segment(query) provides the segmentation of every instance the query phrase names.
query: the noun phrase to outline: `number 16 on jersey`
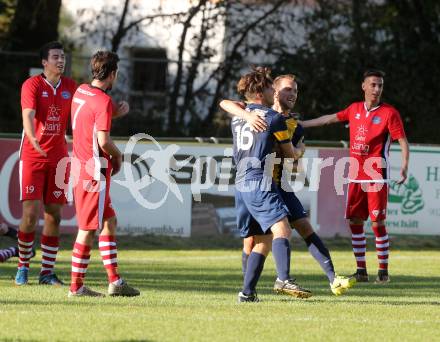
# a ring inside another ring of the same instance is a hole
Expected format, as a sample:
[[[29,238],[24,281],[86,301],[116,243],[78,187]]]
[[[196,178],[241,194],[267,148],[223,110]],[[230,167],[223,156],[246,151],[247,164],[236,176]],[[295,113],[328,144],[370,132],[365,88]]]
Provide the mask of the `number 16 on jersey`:
[[[240,150],[249,150],[251,147],[253,143],[253,135],[251,131],[251,128],[247,122],[246,124],[245,124],[241,126],[236,126],[235,129],[236,134],[237,138],[237,149]]]

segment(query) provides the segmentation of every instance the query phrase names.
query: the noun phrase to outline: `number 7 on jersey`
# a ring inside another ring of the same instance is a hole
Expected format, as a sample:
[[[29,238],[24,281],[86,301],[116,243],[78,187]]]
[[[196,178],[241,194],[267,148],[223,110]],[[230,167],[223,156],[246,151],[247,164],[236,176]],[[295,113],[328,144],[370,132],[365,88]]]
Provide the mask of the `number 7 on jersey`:
[[[75,129],[76,125],[76,123],[77,117],[82,107],[85,103],[86,101],[75,97],[71,100],[75,103],[79,105],[78,106],[74,114],[73,119],[72,125],[72,129]]]

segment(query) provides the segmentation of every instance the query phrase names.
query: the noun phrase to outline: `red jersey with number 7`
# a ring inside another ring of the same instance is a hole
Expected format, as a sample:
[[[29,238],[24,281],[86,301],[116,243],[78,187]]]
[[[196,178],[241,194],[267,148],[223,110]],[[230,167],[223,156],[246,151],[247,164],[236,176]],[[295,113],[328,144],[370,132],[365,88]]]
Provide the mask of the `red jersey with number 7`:
[[[24,161],[51,162],[55,163],[67,155],[67,144],[65,139],[66,129],[71,107],[72,96],[76,89],[77,85],[72,79],[62,76],[57,84],[54,87],[45,77],[43,73],[29,78],[23,83],[21,91],[21,104],[22,110],[27,109],[31,109],[35,110],[35,115],[33,121],[35,132],[35,137],[38,139],[40,147],[47,153],[47,158],[38,153],[34,148],[23,131],[23,135],[20,150],[20,159]]]
[[[80,161],[81,165],[80,179],[91,179],[100,180],[101,174],[101,168],[111,167],[110,160],[110,156],[99,147],[97,136],[97,131],[110,131],[111,127],[112,114],[113,106],[111,97],[106,92],[99,88],[86,84],[81,84],[78,88],[73,96],[71,113],[72,117],[73,147],[73,157]]]
[[[353,182],[372,181],[381,182],[385,182],[389,180],[389,149],[392,140],[396,140],[405,137],[405,133],[399,112],[392,106],[386,103],[382,103],[368,111],[365,102],[355,102],[345,109],[337,113],[337,118],[341,121],[348,121],[350,132],[350,157],[355,158],[350,163],[349,179]],[[380,162],[380,160],[385,161],[385,164]]]

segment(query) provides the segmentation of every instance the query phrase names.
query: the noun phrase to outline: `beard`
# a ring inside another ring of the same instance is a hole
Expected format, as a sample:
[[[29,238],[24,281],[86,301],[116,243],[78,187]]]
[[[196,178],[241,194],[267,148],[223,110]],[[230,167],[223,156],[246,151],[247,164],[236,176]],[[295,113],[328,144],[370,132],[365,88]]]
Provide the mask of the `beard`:
[[[292,103],[287,100],[279,100],[280,107],[285,111],[290,110],[288,111],[292,110],[295,104],[295,102]]]

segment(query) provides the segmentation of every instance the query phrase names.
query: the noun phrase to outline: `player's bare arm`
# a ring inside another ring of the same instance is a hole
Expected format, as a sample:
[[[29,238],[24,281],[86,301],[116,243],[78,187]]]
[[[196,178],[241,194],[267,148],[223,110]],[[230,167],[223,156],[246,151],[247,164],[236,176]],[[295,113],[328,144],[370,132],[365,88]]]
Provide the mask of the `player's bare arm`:
[[[35,114],[36,111],[34,109],[26,108],[22,111],[22,115],[23,125],[24,131],[28,139],[31,143],[35,150],[42,155],[42,156],[47,157],[47,153],[43,150],[41,148],[38,140],[35,135],[35,130],[33,121]]]
[[[281,143],[279,144],[282,155],[285,159],[292,159],[292,162],[299,159],[304,153],[305,145],[304,147],[304,143],[301,147],[299,143],[298,146],[300,147],[294,147],[292,143],[290,141],[286,143]]]
[[[130,108],[128,102],[124,101],[119,101],[121,102],[118,102],[117,110],[112,113],[112,119],[115,119],[120,118],[128,114]]]
[[[400,173],[400,178],[398,182],[396,183],[400,184],[404,183],[407,178],[408,165],[409,161],[409,146],[408,142],[406,138],[401,138],[397,140],[401,148],[402,154],[402,161]]]
[[[336,114],[337,113],[333,114],[324,115],[315,119],[308,120],[304,121],[298,121],[304,128],[315,127],[317,127],[331,124],[339,122],[339,121]]]
[[[301,138],[301,139],[296,146],[295,148],[294,146],[295,151],[296,151],[300,154],[298,159],[302,157],[304,155],[306,148],[306,146],[303,140],[305,139],[303,138]]]
[[[220,107],[226,112],[231,115],[239,117],[245,120],[251,127],[253,131],[259,132],[264,132],[267,128],[267,124],[265,120],[261,117],[245,110],[245,104],[241,102],[229,100],[222,100],[220,103]]]
[[[98,143],[101,149],[108,154],[112,156],[111,161],[113,168],[112,175],[114,175],[118,173],[121,167],[122,161],[122,155],[120,151],[117,147],[112,140],[108,131],[98,131],[97,137],[98,139]]]
[[[295,158],[293,159],[297,160],[303,157],[304,154],[306,149],[306,146],[302,139],[297,143],[296,147],[292,144],[295,155]],[[280,147],[278,151],[277,149],[277,153],[280,153],[281,157],[284,158],[289,158],[288,156],[284,155]]]

